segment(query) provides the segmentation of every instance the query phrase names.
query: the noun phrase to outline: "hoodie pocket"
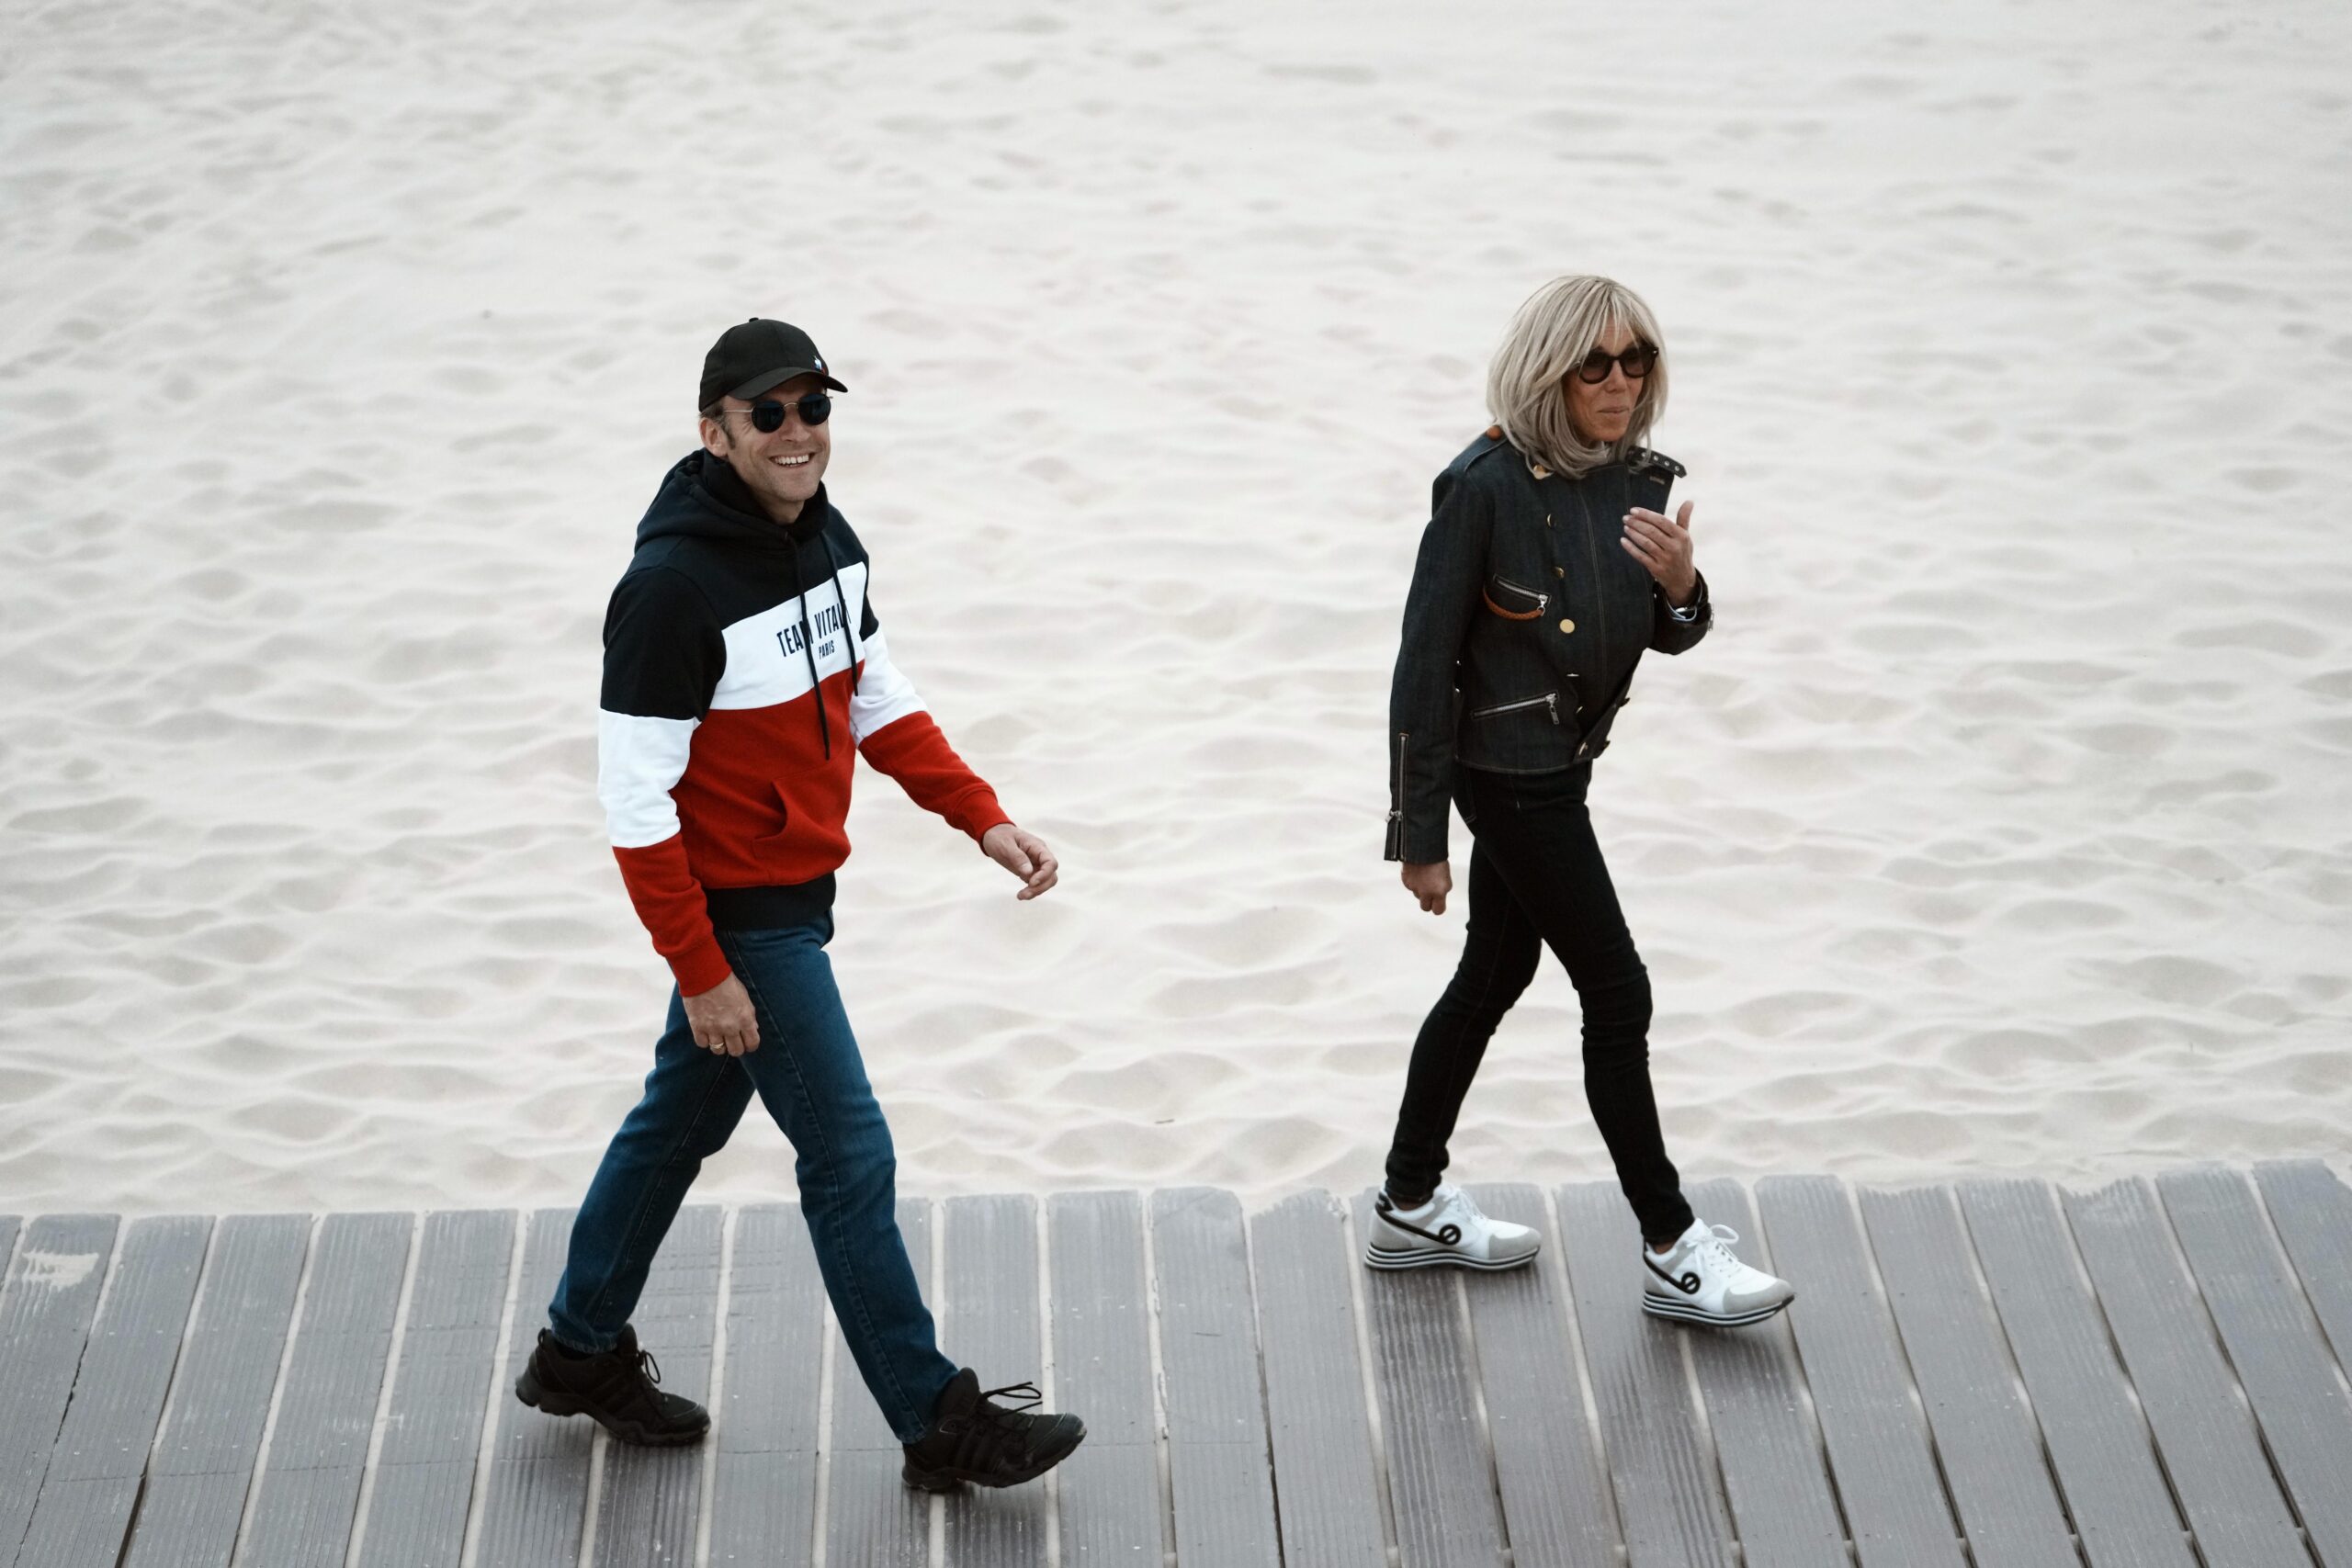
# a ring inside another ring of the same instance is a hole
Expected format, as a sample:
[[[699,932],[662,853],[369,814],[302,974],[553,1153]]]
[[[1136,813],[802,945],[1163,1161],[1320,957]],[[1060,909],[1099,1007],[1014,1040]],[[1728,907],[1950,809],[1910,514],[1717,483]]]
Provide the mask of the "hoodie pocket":
[[[1485,606],[1491,613],[1506,620],[1525,622],[1537,620],[1543,616],[1552,601],[1549,593],[1523,586],[1499,575],[1492,575],[1482,589]]]
[[[781,846],[791,834],[793,814],[783,785],[771,781],[768,788],[769,830],[753,836],[750,842],[755,852],[764,852]]]

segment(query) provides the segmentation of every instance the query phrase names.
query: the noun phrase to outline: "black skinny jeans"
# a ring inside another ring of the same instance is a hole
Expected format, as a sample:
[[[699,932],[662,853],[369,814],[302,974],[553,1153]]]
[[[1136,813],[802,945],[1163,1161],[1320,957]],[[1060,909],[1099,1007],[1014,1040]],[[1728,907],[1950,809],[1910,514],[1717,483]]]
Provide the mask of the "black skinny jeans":
[[[1585,804],[1590,763],[1557,773],[1521,776],[1460,769],[1455,796],[1476,840],[1467,870],[1468,931],[1458,969],[1417,1036],[1386,1170],[1388,1191],[1409,1198],[1433,1190],[1448,1162],[1447,1144],[1489,1038],[1536,973],[1541,949],[1547,944],[1566,970],[1581,1001],[1584,1079],[1588,1102],[1645,1238],[1661,1242],[1679,1235],[1693,1221],[1675,1168],[1665,1150],[1649,1073],[1646,1034],[1653,1007],[1648,976],[1624,920]]]

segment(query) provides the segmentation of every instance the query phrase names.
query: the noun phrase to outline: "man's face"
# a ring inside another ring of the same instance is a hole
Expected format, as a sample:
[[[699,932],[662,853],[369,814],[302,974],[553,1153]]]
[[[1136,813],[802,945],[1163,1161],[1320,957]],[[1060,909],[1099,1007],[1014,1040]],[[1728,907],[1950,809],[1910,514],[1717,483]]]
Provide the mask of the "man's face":
[[[823,389],[820,378],[812,375],[795,378],[751,400],[729,396],[723,400],[718,418],[702,417],[699,426],[706,450],[728,462],[770,515],[782,523],[796,520],[802,506],[816,494],[830,457],[830,424],[807,424],[796,404],[800,397]],[[783,425],[770,434],[755,428],[751,414],[755,402],[779,401],[786,407]]]

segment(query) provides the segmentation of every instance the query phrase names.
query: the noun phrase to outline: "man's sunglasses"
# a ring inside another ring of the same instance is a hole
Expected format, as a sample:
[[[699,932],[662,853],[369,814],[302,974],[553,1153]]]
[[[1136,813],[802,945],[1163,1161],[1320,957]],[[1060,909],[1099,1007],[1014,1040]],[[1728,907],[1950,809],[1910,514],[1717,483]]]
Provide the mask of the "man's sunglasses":
[[[1596,347],[1577,367],[1575,372],[1580,381],[1589,384],[1598,384],[1608,379],[1612,366],[1622,367],[1628,380],[1641,380],[1647,375],[1656,363],[1659,352],[1656,347],[1637,342],[1620,354],[1612,355]]]
[[[756,400],[748,412],[753,428],[763,434],[772,434],[781,429],[786,423],[787,411],[797,410],[803,423],[811,426],[822,424],[829,419],[831,409],[831,398],[824,392],[810,392],[790,402],[773,399]]]

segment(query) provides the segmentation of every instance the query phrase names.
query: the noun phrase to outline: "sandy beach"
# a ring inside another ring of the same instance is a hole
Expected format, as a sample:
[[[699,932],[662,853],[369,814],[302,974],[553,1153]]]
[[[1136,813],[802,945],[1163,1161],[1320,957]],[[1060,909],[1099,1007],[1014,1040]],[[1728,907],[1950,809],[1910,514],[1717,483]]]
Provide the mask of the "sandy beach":
[[[1659,999],[1652,1056],[1669,1146],[1687,1174],[2098,1174],[2352,1147],[2352,12],[2331,5],[1633,10],[1211,3],[770,11],[745,6],[17,6],[0,89],[0,1210],[336,1209],[573,1202],[644,1073],[669,983],[623,895],[593,788],[600,622],[645,501],[692,440],[691,388],[715,332],[756,312],[808,326],[852,390],[835,417],[831,494],[867,543],[892,649],[958,748],[1064,860],[1063,886],[1032,905],[966,841],[863,771],[832,954],[913,1193],[1212,1182],[1250,1196],[1376,1180],[1413,1032],[1451,971],[1464,916],[1423,917],[1380,859],[1388,672],[1430,477],[1484,424],[1483,367],[1514,305],[1555,274],[1601,271],[1643,291],[1665,324],[1675,393],[1655,444],[1679,459],[1719,624],[1690,656],[1645,662],[1591,799]],[[1494,1043],[1453,1149],[1464,1179],[1552,1181],[1608,1171],[1580,1090],[1573,990],[1550,964]],[[790,1193],[788,1147],[752,1120],[696,1190],[732,1202]]]

